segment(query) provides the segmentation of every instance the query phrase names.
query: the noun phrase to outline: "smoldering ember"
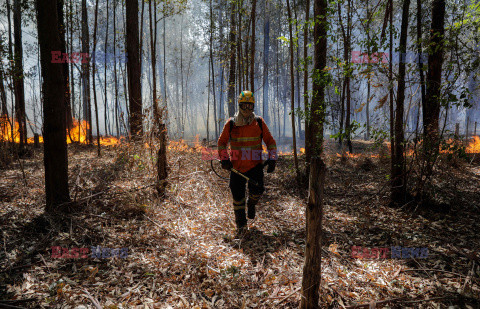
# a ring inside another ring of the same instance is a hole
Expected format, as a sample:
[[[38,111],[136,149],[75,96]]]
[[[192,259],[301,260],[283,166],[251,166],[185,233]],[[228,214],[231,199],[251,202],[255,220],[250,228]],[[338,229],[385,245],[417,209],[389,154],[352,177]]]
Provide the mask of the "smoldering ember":
[[[224,0],[0,0],[0,308],[450,308],[480,308],[480,5],[479,1],[279,0],[228,1]]]

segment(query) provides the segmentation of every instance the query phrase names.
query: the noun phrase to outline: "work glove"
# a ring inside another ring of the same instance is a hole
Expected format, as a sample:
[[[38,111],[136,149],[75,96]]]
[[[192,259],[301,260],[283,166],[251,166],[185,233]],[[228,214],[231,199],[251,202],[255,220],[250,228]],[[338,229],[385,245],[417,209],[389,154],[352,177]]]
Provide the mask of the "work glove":
[[[271,159],[268,159],[265,164],[268,165],[267,172],[267,173],[271,173],[274,172],[276,164],[276,161]]]
[[[223,169],[228,170],[232,170],[230,169],[234,167],[233,166],[232,162],[228,159],[226,160],[221,160],[221,164]]]

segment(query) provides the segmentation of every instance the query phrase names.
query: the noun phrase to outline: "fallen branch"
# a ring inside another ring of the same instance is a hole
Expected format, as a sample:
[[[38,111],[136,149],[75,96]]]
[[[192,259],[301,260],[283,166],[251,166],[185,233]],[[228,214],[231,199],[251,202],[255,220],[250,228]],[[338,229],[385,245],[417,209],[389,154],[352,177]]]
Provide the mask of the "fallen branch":
[[[354,305],[346,306],[345,308],[349,309],[362,308],[376,308],[376,306],[380,304],[384,304],[392,302],[400,301],[404,298],[391,298],[393,299],[388,299],[380,301],[372,301],[368,303]]]
[[[89,299],[97,309],[102,309],[102,307],[98,301],[98,300],[95,299],[86,289],[82,289],[82,291],[86,294],[81,296],[83,296]]]
[[[278,305],[287,299],[295,294],[301,290],[301,287],[298,288],[294,291],[287,295],[279,301],[274,304],[277,305]],[[278,298],[280,297],[272,297],[272,299]]]
[[[177,238],[179,237],[174,234],[170,232],[162,226],[157,222],[150,218],[144,214],[144,217],[149,220],[149,221],[153,223],[158,227],[165,231],[170,235],[173,237],[179,239]]]

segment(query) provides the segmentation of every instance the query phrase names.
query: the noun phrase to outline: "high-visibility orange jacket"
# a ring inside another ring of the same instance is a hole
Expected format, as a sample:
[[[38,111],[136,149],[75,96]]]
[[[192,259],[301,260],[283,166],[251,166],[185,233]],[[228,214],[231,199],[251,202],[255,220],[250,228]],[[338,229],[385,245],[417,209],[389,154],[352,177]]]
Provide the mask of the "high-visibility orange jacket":
[[[225,125],[218,141],[218,153],[221,159],[231,159],[233,166],[233,168],[243,173],[244,173],[256,166],[257,164],[262,163],[262,140],[261,136],[263,136],[263,140],[267,146],[268,154],[268,158],[271,159],[276,160],[276,143],[263,119],[260,117],[262,125],[262,130],[259,126],[258,120],[254,118],[250,124],[242,126],[233,125],[231,129],[230,121],[234,118],[230,118]],[[230,156],[227,151],[227,144],[230,139]]]

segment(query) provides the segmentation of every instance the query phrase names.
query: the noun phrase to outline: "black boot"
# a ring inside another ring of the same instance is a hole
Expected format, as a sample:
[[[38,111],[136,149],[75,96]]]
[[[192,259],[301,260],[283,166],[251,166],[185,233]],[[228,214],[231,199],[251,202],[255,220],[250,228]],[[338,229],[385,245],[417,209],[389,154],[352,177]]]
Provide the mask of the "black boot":
[[[255,202],[251,200],[249,200],[247,204],[247,208],[248,216],[249,219],[254,219],[255,217],[255,206],[257,202]]]
[[[261,194],[250,194],[247,202],[248,216],[249,219],[254,219],[255,217],[255,207],[257,204],[261,196]]]
[[[240,209],[238,210],[234,210],[235,216],[235,220],[237,228],[237,236],[244,233],[246,230],[247,220],[245,212],[245,209]]]

